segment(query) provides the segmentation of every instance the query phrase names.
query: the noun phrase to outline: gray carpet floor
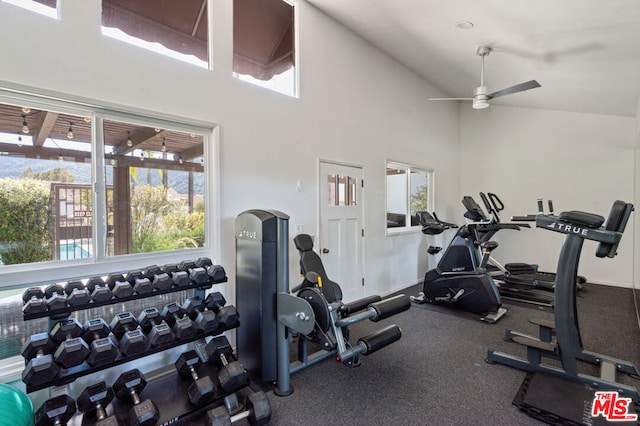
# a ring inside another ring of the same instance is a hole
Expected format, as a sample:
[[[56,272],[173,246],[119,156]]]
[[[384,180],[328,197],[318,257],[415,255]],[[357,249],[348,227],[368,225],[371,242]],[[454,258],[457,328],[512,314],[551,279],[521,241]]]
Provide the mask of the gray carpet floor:
[[[361,367],[349,368],[330,359],[292,375],[293,395],[280,398],[269,392],[273,412],[271,424],[275,426],[344,424],[349,425],[538,425],[543,423],[528,416],[512,404],[526,373],[505,366],[486,364],[485,359],[489,348],[525,357],[525,348],[503,340],[505,327],[537,335],[537,327],[527,322],[528,318],[554,318],[551,309],[513,302],[504,302],[509,312],[496,324],[490,325],[480,321],[477,316],[445,307],[430,305],[414,305],[410,310],[378,323],[367,321],[351,326],[352,341],[388,324],[398,324],[403,332],[401,340],[367,357],[362,357]],[[632,290],[591,284],[586,284],[578,294],[578,307],[583,344],[586,349],[640,364],[640,333],[636,319]],[[640,387],[640,380],[624,377],[621,381]],[[403,291],[409,295],[416,295],[420,287],[414,286]]]

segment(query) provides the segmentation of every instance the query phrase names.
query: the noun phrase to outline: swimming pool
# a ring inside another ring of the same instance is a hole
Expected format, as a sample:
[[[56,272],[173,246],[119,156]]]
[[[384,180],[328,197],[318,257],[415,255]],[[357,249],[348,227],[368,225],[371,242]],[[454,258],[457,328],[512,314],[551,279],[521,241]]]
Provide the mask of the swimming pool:
[[[60,245],[60,260],[70,260],[75,259],[90,258],[91,254],[80,245],[76,243],[64,243]]]

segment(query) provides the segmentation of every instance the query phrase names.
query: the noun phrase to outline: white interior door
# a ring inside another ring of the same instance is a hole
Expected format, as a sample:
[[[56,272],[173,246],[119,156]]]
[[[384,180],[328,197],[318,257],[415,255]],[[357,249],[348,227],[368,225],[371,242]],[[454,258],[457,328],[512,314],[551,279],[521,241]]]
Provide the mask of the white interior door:
[[[319,221],[319,240],[314,245],[320,255],[329,278],[336,282],[341,286],[345,303],[365,296],[364,260],[363,198],[362,168],[321,161],[320,165],[319,190],[320,196]]]

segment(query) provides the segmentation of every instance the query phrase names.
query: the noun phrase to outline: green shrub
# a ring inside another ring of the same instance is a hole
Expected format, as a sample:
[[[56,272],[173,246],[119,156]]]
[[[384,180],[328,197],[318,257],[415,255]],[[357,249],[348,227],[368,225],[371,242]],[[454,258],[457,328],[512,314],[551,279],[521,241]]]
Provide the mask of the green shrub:
[[[33,263],[52,259],[53,217],[51,213],[50,188],[49,183],[31,179],[22,179],[2,178],[0,182],[0,254],[3,264]]]

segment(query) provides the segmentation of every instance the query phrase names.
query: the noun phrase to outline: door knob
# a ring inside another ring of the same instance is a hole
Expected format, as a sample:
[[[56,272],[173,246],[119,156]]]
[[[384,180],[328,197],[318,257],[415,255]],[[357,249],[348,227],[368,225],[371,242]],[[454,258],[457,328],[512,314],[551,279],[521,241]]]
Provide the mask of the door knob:
[[[330,250],[326,248],[323,248],[322,251],[322,253],[326,254],[330,252]]]

